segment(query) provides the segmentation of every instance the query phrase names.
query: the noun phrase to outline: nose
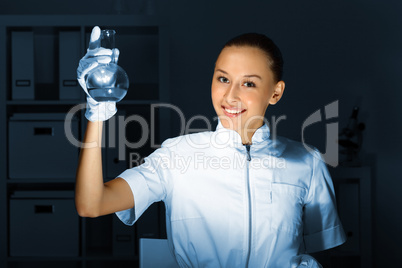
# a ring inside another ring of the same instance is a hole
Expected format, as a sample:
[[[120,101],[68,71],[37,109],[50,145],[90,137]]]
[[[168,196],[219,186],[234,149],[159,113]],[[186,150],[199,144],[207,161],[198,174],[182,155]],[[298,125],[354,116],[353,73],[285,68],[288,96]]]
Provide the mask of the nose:
[[[237,85],[233,84],[227,88],[227,89],[224,96],[225,100],[228,104],[232,104],[236,103],[240,101],[239,93],[239,89]]]

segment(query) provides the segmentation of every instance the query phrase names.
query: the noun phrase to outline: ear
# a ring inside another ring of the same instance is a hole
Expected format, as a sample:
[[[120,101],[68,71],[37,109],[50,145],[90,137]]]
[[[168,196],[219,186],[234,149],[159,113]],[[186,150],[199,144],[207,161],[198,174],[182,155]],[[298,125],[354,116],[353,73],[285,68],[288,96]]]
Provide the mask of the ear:
[[[274,87],[274,92],[269,101],[269,104],[272,105],[276,104],[281,98],[283,94],[285,87],[285,82],[283,81],[279,81]]]

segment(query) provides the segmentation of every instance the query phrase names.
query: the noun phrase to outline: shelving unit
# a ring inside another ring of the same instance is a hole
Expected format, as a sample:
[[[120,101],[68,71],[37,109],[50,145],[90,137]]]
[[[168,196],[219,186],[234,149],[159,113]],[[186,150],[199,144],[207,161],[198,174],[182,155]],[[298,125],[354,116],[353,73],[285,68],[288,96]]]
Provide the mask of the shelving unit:
[[[321,252],[316,256],[324,267],[334,268],[338,267],[351,268],[361,267],[368,268],[372,267],[373,263],[372,254],[372,187],[371,168],[367,166],[351,167],[343,166],[329,169],[334,185],[336,195],[338,214],[342,223],[347,239],[345,243],[335,248]]]
[[[133,227],[124,226],[114,214],[95,218],[80,218],[76,213],[70,217],[77,217],[78,225],[78,236],[77,254],[69,256],[42,254],[27,257],[24,253],[10,254],[14,252],[20,252],[20,248],[10,248],[11,242],[15,237],[16,227],[11,225],[11,215],[16,216],[21,210],[11,211],[11,203],[32,203],[35,210],[31,216],[36,217],[36,213],[42,213],[40,217],[48,217],[56,213],[55,205],[38,205],[38,200],[72,200],[57,194],[64,192],[74,193],[75,176],[64,176],[56,171],[53,176],[40,176],[49,168],[46,164],[46,157],[59,157],[58,153],[46,156],[46,144],[39,142],[19,148],[15,147],[23,140],[31,138],[32,133],[15,127],[15,115],[19,115],[19,128],[32,124],[43,142],[50,136],[54,136],[55,128],[35,127],[36,122],[62,122],[51,117],[57,114],[69,115],[76,119],[78,128],[75,139],[81,141],[86,129],[85,109],[78,109],[76,105],[85,103],[85,94],[75,82],[75,73],[79,60],[85,53],[92,28],[97,25],[103,29],[111,28],[117,31],[116,45],[121,51],[119,63],[126,71],[130,79],[130,87],[125,99],[118,104],[118,114],[105,125],[103,157],[105,181],[112,179],[120,174],[125,169],[133,166],[130,157],[133,152],[143,158],[154,150],[152,143],[158,144],[170,136],[169,129],[170,114],[162,109],[151,112],[151,104],[169,103],[169,63],[168,32],[167,25],[156,16],[140,15],[23,15],[19,16],[0,16],[0,141],[4,145],[0,153],[0,267],[114,267],[138,267],[138,239],[144,237],[165,238],[164,208],[162,203],[153,204]],[[140,139],[141,130],[135,121],[124,121],[132,115],[141,116],[148,124],[155,123],[157,137],[148,137],[146,142],[139,148],[131,148],[131,145]],[[33,36],[33,63],[28,59],[17,59],[20,52],[29,56],[29,51],[25,53],[17,46],[13,43],[14,33],[26,32]],[[24,79],[16,82],[13,72],[18,64],[26,69],[24,64],[32,64],[32,80]],[[39,165],[39,173],[35,174],[26,168],[28,160],[22,160],[31,151],[37,152],[38,157],[33,157],[29,160]],[[69,33],[78,40],[68,39],[69,44],[76,42],[79,47],[71,46],[71,50],[60,46],[61,33]],[[22,93],[14,94],[18,83],[23,86],[33,86],[33,96],[25,98]],[[68,159],[77,159],[80,148],[74,147],[72,154],[64,157],[65,161],[59,165],[67,164]],[[18,156],[19,166],[10,170],[10,152]],[[36,229],[27,221],[24,227]],[[66,135],[59,141],[65,144],[67,139]],[[14,175],[16,170],[23,175]],[[35,243],[27,238],[26,243]],[[63,53],[71,53],[71,58]],[[21,215],[21,220],[25,220],[25,215]],[[41,241],[36,241],[37,245],[41,246]],[[63,85],[72,86],[63,89]],[[21,199],[25,202],[13,202]],[[59,240],[54,246],[58,243],[67,243]],[[44,220],[44,224],[52,221]],[[124,126],[118,125],[123,122]]]

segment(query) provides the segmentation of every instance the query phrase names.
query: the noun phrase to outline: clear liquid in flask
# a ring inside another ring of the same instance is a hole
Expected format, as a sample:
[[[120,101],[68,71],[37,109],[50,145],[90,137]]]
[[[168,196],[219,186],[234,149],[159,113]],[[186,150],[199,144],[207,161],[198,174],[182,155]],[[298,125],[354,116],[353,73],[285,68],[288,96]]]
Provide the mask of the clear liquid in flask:
[[[127,92],[129,85],[129,80],[127,74],[124,69],[117,65],[117,58],[113,53],[111,56],[111,62],[106,64],[98,63],[98,66],[88,72],[86,79],[86,86],[88,90],[88,94],[97,102],[118,102],[124,98]],[[115,30],[102,30],[100,38],[101,38],[101,47],[109,49],[113,49],[114,47]]]
[[[89,88],[88,91],[89,94],[95,101],[100,102],[118,102],[124,98],[127,92],[127,89],[119,88],[115,87],[112,87],[108,88]]]

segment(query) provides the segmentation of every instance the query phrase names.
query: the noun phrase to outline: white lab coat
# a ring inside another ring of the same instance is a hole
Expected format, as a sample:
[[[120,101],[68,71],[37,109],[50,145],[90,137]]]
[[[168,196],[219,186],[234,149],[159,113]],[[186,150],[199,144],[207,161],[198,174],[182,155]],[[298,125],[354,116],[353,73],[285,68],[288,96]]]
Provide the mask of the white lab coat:
[[[253,136],[249,152],[241,142],[240,136],[234,131],[226,129],[219,123],[216,130],[181,136],[166,141],[139,166],[125,171],[119,176],[127,181],[131,188],[135,201],[135,208],[115,213],[125,224],[132,225],[151,204],[161,200],[165,203],[168,241],[180,267],[276,267],[280,268],[289,267],[289,260],[295,255],[323,250],[340,245],[346,240],[336,209],[333,184],[325,164],[322,160],[318,151],[308,152],[300,143],[283,138],[272,139],[267,124],[258,129]]]

